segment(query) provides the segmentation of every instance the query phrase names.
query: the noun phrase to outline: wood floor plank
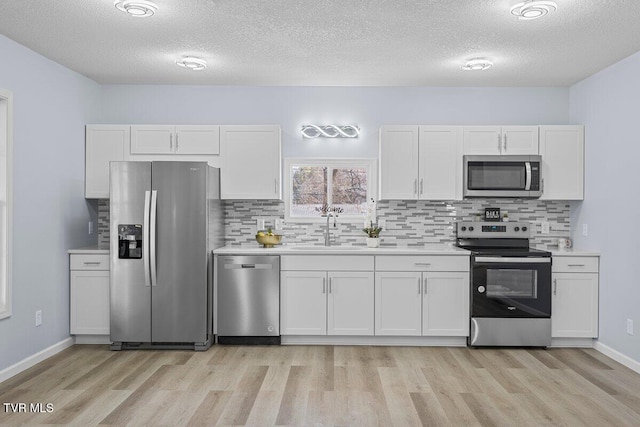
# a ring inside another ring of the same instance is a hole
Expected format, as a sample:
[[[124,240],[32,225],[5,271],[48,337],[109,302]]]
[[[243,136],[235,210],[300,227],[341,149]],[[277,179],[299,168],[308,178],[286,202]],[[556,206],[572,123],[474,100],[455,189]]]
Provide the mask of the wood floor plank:
[[[53,403],[52,413],[0,411],[0,426],[75,425],[85,427],[101,425],[173,425],[211,426],[216,425],[285,426],[411,426],[415,425],[488,426],[640,426],[640,375],[592,349],[440,348],[416,347],[320,346],[215,346],[205,352],[155,350],[111,352],[107,346],[74,346],[0,384],[0,398],[4,402]]]

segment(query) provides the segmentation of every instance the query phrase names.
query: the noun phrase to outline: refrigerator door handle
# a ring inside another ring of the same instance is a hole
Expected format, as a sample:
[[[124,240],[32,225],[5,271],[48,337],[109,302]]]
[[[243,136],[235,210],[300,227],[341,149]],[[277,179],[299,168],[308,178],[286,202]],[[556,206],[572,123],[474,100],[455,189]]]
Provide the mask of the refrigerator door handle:
[[[144,208],[143,233],[143,237],[142,241],[143,247],[143,262],[144,268],[145,286],[147,287],[151,286],[151,282],[149,264],[149,222],[150,200],[150,191],[145,191]]]
[[[149,232],[150,240],[150,262],[151,282],[151,286],[157,286],[156,249],[156,235],[157,203],[157,191],[153,190],[151,193],[150,223],[150,234]]]

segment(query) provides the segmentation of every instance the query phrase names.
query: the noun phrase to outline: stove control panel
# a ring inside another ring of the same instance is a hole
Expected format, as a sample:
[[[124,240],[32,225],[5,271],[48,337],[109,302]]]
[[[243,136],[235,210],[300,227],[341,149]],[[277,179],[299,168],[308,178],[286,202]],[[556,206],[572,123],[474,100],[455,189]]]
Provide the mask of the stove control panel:
[[[530,224],[526,222],[480,222],[462,221],[456,223],[456,236],[459,238],[511,238],[528,239],[530,236]]]

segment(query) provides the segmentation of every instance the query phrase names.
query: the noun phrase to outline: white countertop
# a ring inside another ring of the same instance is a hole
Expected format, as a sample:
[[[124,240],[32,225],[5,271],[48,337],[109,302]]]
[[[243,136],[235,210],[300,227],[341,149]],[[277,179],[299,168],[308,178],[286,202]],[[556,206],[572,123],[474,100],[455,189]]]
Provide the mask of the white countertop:
[[[362,246],[333,246],[327,247],[323,246],[301,245],[278,245],[273,248],[264,248],[256,244],[255,245],[237,246],[225,246],[218,249],[214,250],[214,254],[223,255],[235,254],[240,255],[328,255],[332,254],[343,255],[464,255],[468,256],[471,252],[448,244],[434,245],[427,245],[420,247],[391,247],[369,248]]]
[[[88,247],[69,249],[68,252],[70,254],[109,254],[109,250],[110,249],[97,246],[88,246]]]
[[[570,248],[566,249],[556,248],[547,249],[552,253],[552,257],[569,256],[600,256],[600,253],[597,251],[589,250],[585,250],[578,248]]]

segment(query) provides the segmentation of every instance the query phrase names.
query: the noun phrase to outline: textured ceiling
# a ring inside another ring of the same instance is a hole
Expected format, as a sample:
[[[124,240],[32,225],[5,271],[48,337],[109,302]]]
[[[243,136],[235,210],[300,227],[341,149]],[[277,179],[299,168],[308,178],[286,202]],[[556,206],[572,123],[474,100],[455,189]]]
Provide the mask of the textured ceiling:
[[[141,19],[128,16],[115,8],[112,0],[0,0],[0,33],[39,53],[100,83],[113,84],[151,84],[357,86],[568,86],[640,50],[640,0],[556,0],[559,9],[541,20],[519,21],[508,12],[515,0],[155,0],[160,9],[153,17]],[[206,70],[197,72],[177,67],[174,61],[185,54],[204,58],[210,64]],[[478,73],[459,69],[465,60],[477,56],[487,57],[496,64],[489,70]]]

